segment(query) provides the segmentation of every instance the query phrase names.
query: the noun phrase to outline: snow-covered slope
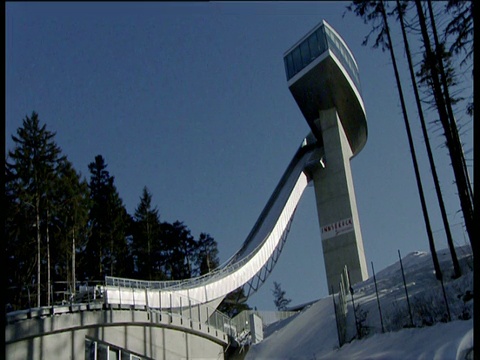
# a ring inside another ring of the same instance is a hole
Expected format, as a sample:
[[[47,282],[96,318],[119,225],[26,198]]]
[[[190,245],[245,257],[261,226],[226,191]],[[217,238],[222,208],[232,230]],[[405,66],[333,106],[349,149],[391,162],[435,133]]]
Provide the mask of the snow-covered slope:
[[[364,325],[370,334],[359,340],[352,340],[339,348],[336,323],[332,296],[321,299],[293,317],[265,328],[265,339],[260,343],[251,347],[245,359],[416,359],[443,359],[448,360],[463,359],[473,346],[473,301],[470,296],[473,291],[473,258],[469,245],[456,248],[463,274],[459,279],[451,280],[452,269],[451,258],[448,249],[437,251],[444,276],[445,293],[452,321],[445,322],[448,313],[445,304],[442,288],[433,271],[433,266],[430,254],[425,252],[410,253],[402,259],[409,298],[412,317],[410,315],[399,261],[377,273],[376,277],[383,323],[383,334],[373,277],[354,286],[354,299],[358,314],[362,313],[366,314]],[[354,339],[356,332],[350,294],[348,295],[347,339]],[[413,319],[414,327],[409,327]],[[470,318],[465,321],[458,318]]]

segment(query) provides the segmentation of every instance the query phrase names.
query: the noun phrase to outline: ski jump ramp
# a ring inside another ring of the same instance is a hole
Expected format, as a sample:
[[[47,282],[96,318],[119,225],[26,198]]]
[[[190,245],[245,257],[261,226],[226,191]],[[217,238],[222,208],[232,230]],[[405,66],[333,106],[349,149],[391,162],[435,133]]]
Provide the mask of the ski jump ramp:
[[[230,293],[244,286],[246,296],[253,292],[263,283],[277,261],[287,236],[295,211],[305,189],[311,180],[307,168],[315,162],[321,151],[316,145],[314,137],[306,138],[294,156],[256,223],[243,245],[227,262],[218,269],[200,277],[179,281],[142,281],[110,277],[106,278],[105,296],[108,304],[118,304],[147,305],[152,308],[173,307],[182,307],[213,302],[217,300],[221,300]]]
[[[343,40],[328,23],[322,21],[283,55],[289,89],[311,129],[294,156],[250,233],[240,249],[218,269],[200,277],[179,281],[146,281],[107,277],[104,292],[105,303],[114,305],[145,306],[152,308],[190,308],[206,304],[215,307],[229,294],[241,288],[246,298],[263,284],[276,263],[286,240],[295,211],[304,191],[310,182],[314,184],[328,286],[332,293],[338,291],[339,277],[346,265],[350,271],[352,284],[368,277],[349,160],[363,148],[367,137],[366,115],[360,92],[359,74],[355,59]]]

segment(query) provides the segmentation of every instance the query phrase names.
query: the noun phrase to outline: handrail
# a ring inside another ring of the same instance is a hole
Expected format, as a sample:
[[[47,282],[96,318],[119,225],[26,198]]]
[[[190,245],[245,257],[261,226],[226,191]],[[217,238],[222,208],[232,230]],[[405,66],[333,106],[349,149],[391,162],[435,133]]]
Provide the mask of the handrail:
[[[237,334],[236,327],[229,316],[209,306],[203,305],[197,305],[202,307],[203,311],[207,313],[208,317],[203,321],[199,317],[195,318],[191,309],[185,310],[178,308],[168,307],[160,309],[150,308],[147,306],[124,304],[130,309],[168,316],[172,319],[179,318],[183,321],[177,322],[181,325],[192,328],[194,322],[207,325],[206,326],[222,332],[232,338],[236,338]],[[6,324],[12,324],[29,319],[43,318],[47,316],[70,314],[86,311],[111,310],[117,308],[106,303],[95,301],[97,302],[88,302],[63,305],[46,306],[21,310],[13,311],[6,314]],[[124,306],[119,305],[119,310],[124,309]],[[199,309],[196,314],[200,313]]]

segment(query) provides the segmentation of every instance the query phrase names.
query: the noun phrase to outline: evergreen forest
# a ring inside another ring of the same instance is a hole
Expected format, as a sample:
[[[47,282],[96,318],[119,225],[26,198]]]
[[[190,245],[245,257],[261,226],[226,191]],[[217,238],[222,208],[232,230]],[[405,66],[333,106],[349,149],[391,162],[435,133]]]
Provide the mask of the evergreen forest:
[[[144,280],[180,280],[206,274],[219,266],[218,244],[210,234],[203,232],[196,237],[182,221],[168,222],[160,220],[159,211],[152,201],[153,195],[144,187],[134,214],[128,214],[115,184],[115,178],[108,170],[108,164],[102,155],[98,155],[88,164],[89,178],[85,179],[74,167],[55,140],[56,133],[47,128],[46,124],[41,122],[38,114],[34,112],[25,117],[21,126],[12,137],[14,148],[8,151],[5,162],[5,198],[6,214],[5,218],[6,260],[6,311],[61,304],[70,301],[80,285],[104,284],[105,276],[111,276]],[[236,296],[232,293],[231,299],[227,298],[219,309],[232,316],[243,309],[249,309],[248,305],[231,303]]]

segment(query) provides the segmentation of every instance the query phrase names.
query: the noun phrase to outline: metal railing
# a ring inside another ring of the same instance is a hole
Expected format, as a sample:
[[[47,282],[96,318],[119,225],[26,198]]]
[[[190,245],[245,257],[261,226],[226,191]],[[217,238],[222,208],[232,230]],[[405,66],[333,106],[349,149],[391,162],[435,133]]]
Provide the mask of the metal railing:
[[[205,326],[207,330],[217,330],[222,332],[228,336],[235,338],[237,333],[236,328],[229,316],[217,310],[213,307],[203,304],[192,305],[191,299],[175,295],[176,301],[172,301],[166,306],[161,309],[153,308],[146,304],[142,303],[133,305],[129,302],[124,304],[120,302],[113,304],[107,302],[107,299],[100,296],[89,296],[87,301],[65,303],[8,312],[6,315],[7,324],[12,324],[19,321],[30,319],[75,312],[86,311],[114,309],[127,309],[145,311],[155,314],[160,315],[159,318],[168,317],[173,323],[173,319],[178,319],[176,323],[188,328],[195,328],[195,323],[200,325],[199,329]]]

